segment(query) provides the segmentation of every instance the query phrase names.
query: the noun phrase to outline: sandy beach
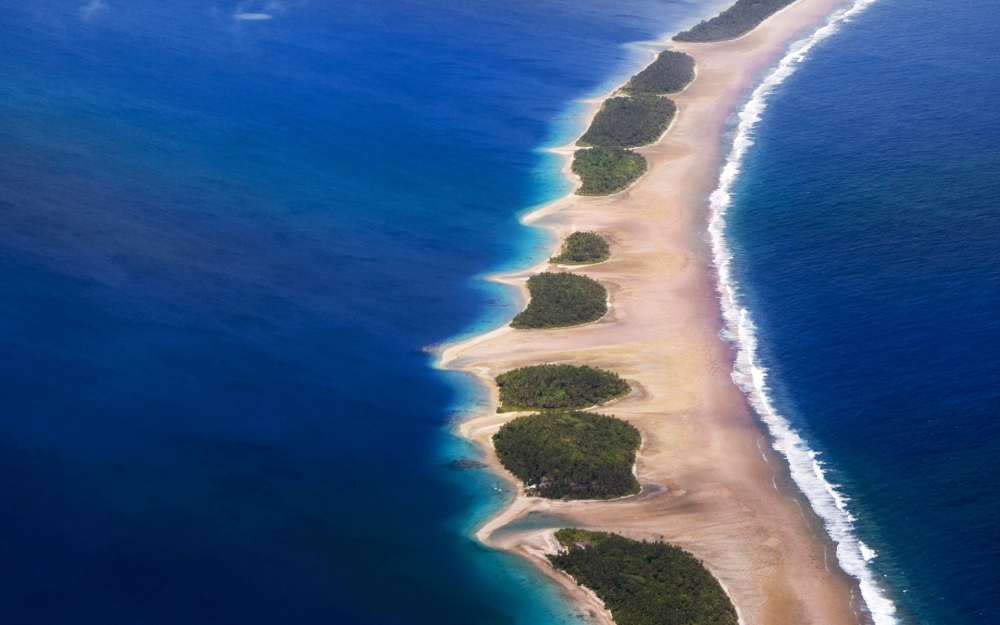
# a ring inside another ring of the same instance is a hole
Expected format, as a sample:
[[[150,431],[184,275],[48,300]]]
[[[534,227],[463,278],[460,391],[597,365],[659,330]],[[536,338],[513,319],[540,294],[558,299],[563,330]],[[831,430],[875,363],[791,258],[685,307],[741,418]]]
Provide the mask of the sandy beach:
[[[599,409],[634,423],[644,438],[636,469],[643,490],[639,495],[609,502],[565,502],[528,498],[520,491],[513,504],[478,530],[477,537],[486,544],[526,555],[563,586],[595,623],[611,621],[598,599],[551,569],[541,555],[554,548],[551,530],[517,530],[516,521],[531,513],[557,514],[576,527],[620,533],[635,539],[663,539],[687,549],[701,559],[726,588],[746,625],[854,624],[867,622],[856,583],[838,568],[831,543],[803,497],[790,487],[782,459],[773,452],[753,417],[744,394],[732,383],[732,349],[718,337],[722,324],[708,234],[708,195],[717,187],[726,120],[763,69],[776,62],[791,43],[840,5],[840,0],[799,0],[738,40],[708,44],[680,44],[664,41],[661,47],[684,51],[696,58],[697,78],[681,93],[671,96],[679,110],[667,134],[655,145],[638,149],[649,161],[649,171],[627,192],[600,198],[567,197],[530,215],[525,222],[550,229],[560,240],[575,230],[595,230],[611,241],[612,259],[599,265],[568,269],[600,280],[610,290],[610,313],[598,323],[567,329],[518,331],[504,328],[441,349],[440,366],[474,373],[490,390],[496,408],[495,375],[520,366],[543,363],[587,364],[615,371],[631,383],[634,393]],[[461,424],[461,434],[484,445],[492,468],[503,475],[489,440],[498,427],[517,415],[489,413]],[[522,286],[527,277],[545,268],[541,266],[499,278]]]

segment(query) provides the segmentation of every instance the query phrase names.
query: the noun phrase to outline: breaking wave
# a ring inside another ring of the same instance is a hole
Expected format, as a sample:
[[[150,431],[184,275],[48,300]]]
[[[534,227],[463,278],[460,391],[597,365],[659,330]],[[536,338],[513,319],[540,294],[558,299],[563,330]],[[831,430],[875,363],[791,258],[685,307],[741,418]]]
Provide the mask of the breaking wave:
[[[896,607],[875,580],[875,574],[867,564],[877,554],[859,540],[854,533],[854,518],[849,511],[847,498],[826,477],[823,464],[785,417],[776,410],[768,394],[767,370],[757,362],[757,340],[751,313],[739,303],[738,288],[731,274],[732,254],[725,238],[725,216],[730,204],[732,187],[740,172],[743,159],[753,141],[753,129],[767,105],[767,99],[777,85],[793,74],[814,46],[839,30],[840,26],[872,4],[875,0],[857,0],[852,6],[836,12],[816,32],[792,45],[789,52],[755,90],[741,111],[733,145],[721,173],[719,186],[710,196],[711,218],[709,228],[715,265],[718,269],[722,311],[725,322],[722,337],[735,346],[737,354],[732,377],[747,396],[774,438],[774,448],[787,459],[792,478],[808,499],[837,546],[837,557],[842,569],[858,580],[863,598],[876,625],[897,625]]]

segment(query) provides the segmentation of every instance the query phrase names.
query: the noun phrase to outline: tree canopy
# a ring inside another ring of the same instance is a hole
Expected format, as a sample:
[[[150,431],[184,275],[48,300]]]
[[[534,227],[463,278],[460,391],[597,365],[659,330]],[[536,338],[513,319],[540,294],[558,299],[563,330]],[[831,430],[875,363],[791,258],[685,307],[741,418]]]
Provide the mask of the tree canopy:
[[[611,612],[616,625],[738,625],[736,609],[720,584],[699,560],[681,548],[662,542],[635,541],[615,534],[574,529],[563,529],[556,532],[556,538],[565,548],[565,552],[548,558],[555,567],[568,573],[580,584],[592,590],[604,603]]]
[[[527,284],[531,297],[526,309],[514,317],[510,325],[515,328],[522,329],[563,327],[577,325],[598,320],[607,313],[607,290],[598,282],[588,277],[567,273],[556,273],[546,272],[529,278]]]
[[[501,405],[499,411],[576,409],[597,405],[627,394],[632,388],[615,373],[592,367],[561,364],[543,364],[519,368],[500,375],[496,379],[499,389]]]
[[[610,248],[607,242],[600,236],[594,232],[578,232],[571,233],[564,242],[559,255],[551,258],[550,262],[554,263],[572,265],[597,263],[606,260],[610,257]]]
[[[606,499],[638,493],[640,488],[632,470],[642,437],[634,426],[612,416],[576,411],[559,411],[521,416],[504,425],[492,439],[501,463],[527,486],[527,494],[556,499]]]
[[[643,155],[618,147],[596,147],[587,149],[576,150],[571,170],[582,179],[582,185],[576,194],[583,195],[609,195],[626,189],[646,171],[647,163]]]
[[[687,31],[682,32],[674,36],[672,40],[687,42],[709,42],[736,38],[752,30],[768,17],[792,3],[795,0],[737,0],[734,5],[707,21],[703,21]]]
[[[674,93],[682,90],[694,77],[694,58],[682,52],[666,50],[659,54],[655,61],[630,79],[628,83],[623,87],[622,91],[633,95],[642,94],[661,94]]]
[[[676,105],[669,99],[647,93],[643,93],[630,97],[616,97],[605,100],[586,133],[576,143],[581,146],[634,147],[646,145],[656,142],[668,127],[676,111]]]

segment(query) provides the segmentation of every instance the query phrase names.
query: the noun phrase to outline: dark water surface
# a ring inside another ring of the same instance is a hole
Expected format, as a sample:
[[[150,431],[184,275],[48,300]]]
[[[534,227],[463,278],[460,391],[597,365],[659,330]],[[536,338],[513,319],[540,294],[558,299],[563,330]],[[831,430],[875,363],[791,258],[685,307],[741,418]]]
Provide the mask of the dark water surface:
[[[575,130],[571,102],[625,75],[647,57],[624,43],[652,38],[690,23],[706,5],[648,0],[624,3],[552,0],[498,2],[417,0],[276,2],[7,0],[0,5],[0,436],[0,601],[4,624],[235,623],[574,623],[570,608],[536,573],[514,558],[480,549],[465,532],[506,497],[490,475],[444,469],[445,462],[472,451],[446,433],[456,410],[477,399],[459,380],[433,371],[423,347],[513,316],[500,291],[473,280],[481,272],[540,258],[543,236],[517,224],[517,214],[566,190],[556,162],[536,148]],[[236,19],[257,12],[272,19]]]
[[[878,555],[870,562],[898,607],[902,622],[964,625],[1000,623],[1000,105],[1000,15],[995,4],[970,0],[879,0],[815,49],[801,68],[775,91],[746,161],[727,220],[744,305],[751,311],[775,406],[802,432],[850,501],[858,538]]]

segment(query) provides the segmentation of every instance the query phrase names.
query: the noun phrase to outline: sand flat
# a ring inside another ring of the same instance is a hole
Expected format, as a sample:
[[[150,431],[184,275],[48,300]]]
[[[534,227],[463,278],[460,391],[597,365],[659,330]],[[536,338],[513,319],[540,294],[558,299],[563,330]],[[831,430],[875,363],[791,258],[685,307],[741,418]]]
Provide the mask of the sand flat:
[[[837,7],[840,0],[799,0],[738,40],[707,44],[662,44],[696,58],[697,77],[684,92],[672,96],[679,110],[667,134],[655,145],[639,149],[649,161],[649,172],[629,190],[611,197],[566,197],[525,219],[562,237],[576,230],[597,230],[612,241],[612,260],[569,270],[599,279],[610,291],[610,314],[600,322],[567,329],[519,330],[502,329],[442,349],[441,366],[473,372],[490,388],[495,409],[497,398],[493,377],[515,367],[543,363],[586,364],[616,371],[633,384],[634,392],[599,409],[634,423],[644,437],[636,470],[644,491],[636,496],[608,502],[557,502],[525,497],[522,491],[510,507],[477,532],[482,542],[529,556],[576,598],[594,622],[608,622],[609,616],[596,599],[551,569],[541,555],[553,545],[550,531],[494,531],[532,511],[554,512],[587,529],[613,531],[637,539],[664,539],[695,553],[724,584],[746,625],[852,624],[868,620],[859,610],[857,584],[837,567],[831,543],[803,498],[788,486],[783,460],[772,451],[753,418],[745,397],[731,380],[732,353],[718,335],[722,325],[707,232],[709,194],[716,186],[724,147],[721,136],[726,120],[759,72],[779,58],[790,42]],[[488,438],[516,413],[490,413],[461,424],[460,432],[488,448],[492,468],[503,474]],[[538,267],[499,279],[521,285]]]

